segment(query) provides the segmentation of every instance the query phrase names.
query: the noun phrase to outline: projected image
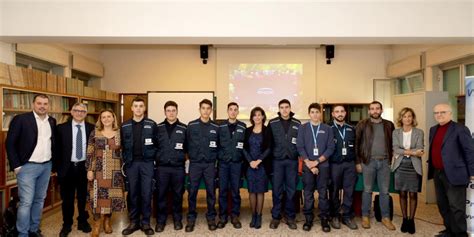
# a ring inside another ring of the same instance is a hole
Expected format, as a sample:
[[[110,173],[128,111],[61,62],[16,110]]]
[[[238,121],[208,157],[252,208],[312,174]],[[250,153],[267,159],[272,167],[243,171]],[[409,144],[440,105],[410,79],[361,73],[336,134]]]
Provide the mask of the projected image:
[[[240,109],[239,119],[249,119],[251,109],[256,106],[260,106],[265,110],[268,119],[277,116],[278,108],[278,101],[284,98],[288,99],[292,104],[293,111],[299,114],[299,108],[295,105],[299,105],[302,99],[301,80],[303,73],[303,64],[237,64],[235,65],[230,65],[229,76],[229,100],[238,102]]]

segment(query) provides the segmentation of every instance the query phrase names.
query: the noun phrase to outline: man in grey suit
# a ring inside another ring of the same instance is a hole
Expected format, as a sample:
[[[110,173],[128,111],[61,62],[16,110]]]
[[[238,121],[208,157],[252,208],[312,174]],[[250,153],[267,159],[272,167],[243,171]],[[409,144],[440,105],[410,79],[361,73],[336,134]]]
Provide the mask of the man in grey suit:
[[[452,121],[452,108],[447,104],[439,104],[434,107],[434,114],[436,121],[440,124],[433,126],[430,130],[430,134],[429,169],[428,178],[434,180],[438,208],[443,219],[444,223],[446,229],[435,236],[467,236],[467,224],[465,216],[466,210],[466,188],[470,179],[474,181],[474,141],[469,130],[466,126]]]

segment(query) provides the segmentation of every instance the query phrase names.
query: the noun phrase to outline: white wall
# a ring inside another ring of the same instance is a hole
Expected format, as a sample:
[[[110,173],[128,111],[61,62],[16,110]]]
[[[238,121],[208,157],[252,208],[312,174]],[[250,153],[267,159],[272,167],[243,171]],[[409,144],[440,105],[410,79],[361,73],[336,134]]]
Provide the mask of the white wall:
[[[206,65],[202,64],[200,56],[199,46],[143,46],[137,45],[133,46],[121,45],[115,46],[106,46],[103,48],[101,61],[105,64],[105,76],[102,80],[102,89],[118,92],[129,93],[144,93],[148,91],[215,91],[215,50],[209,48],[209,59]]]
[[[0,15],[0,39],[31,41],[49,41],[76,43],[129,43],[196,44],[200,43],[221,44],[255,44],[261,42],[281,44],[299,42],[361,44],[384,43],[389,44],[431,40],[436,41],[450,40],[454,43],[469,42],[474,34],[472,16],[473,2],[460,0],[414,1],[391,0],[369,1],[352,0],[340,1],[315,0],[309,1],[246,1],[242,0],[226,1],[209,0],[199,1],[192,0],[172,1],[83,1],[79,4],[73,0],[46,0],[42,1],[24,0],[3,0]]]
[[[16,64],[15,63],[15,53],[13,47],[13,45],[9,43],[7,43],[0,41],[0,62],[12,65]]]

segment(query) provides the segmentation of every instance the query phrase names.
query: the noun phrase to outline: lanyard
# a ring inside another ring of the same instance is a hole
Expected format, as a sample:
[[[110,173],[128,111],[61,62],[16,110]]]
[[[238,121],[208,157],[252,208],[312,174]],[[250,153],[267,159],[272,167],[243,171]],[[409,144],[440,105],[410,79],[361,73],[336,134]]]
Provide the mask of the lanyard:
[[[333,121],[334,125],[338,131],[339,134],[343,141],[344,141],[345,137],[346,131],[344,128],[344,124],[343,123],[342,130],[343,128],[343,132],[342,134],[338,127],[338,125],[334,122]]]
[[[320,127],[321,123],[320,123],[317,128],[316,135],[315,134],[314,129],[312,124],[310,124],[312,132],[312,134],[314,142],[314,145],[317,149],[317,137],[319,134]]]

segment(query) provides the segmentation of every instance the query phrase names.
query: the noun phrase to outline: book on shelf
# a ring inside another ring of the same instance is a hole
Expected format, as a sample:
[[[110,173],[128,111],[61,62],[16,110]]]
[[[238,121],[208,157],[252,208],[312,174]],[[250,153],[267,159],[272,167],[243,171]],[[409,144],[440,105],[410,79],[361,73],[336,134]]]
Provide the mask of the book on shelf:
[[[47,76],[47,91],[53,92],[57,92],[57,85],[58,87],[57,77],[56,75],[48,73]]]
[[[1,63],[0,64],[0,84],[9,85],[11,85],[10,74],[9,69],[7,64]]]
[[[66,78],[62,76],[57,76],[57,92],[60,93],[65,93],[67,92],[66,87]]]
[[[77,94],[81,96],[83,96],[84,90],[84,81],[80,80],[76,80],[77,82]]]
[[[9,162],[7,158],[8,157],[5,157],[6,161],[6,168],[5,166],[6,172],[5,171],[6,177],[6,182],[8,182],[16,180],[16,176],[14,172],[15,171],[11,171],[10,168]]]
[[[16,86],[25,87],[25,80],[24,82],[22,71],[20,67],[12,66],[14,65],[9,65],[9,72],[10,74],[11,84]]]

